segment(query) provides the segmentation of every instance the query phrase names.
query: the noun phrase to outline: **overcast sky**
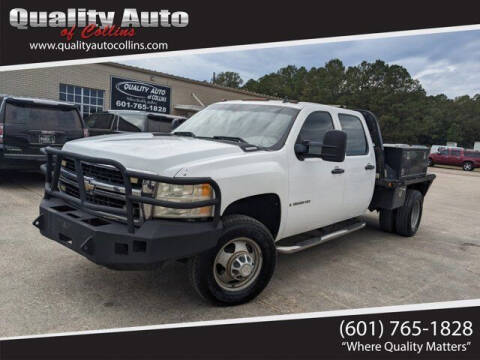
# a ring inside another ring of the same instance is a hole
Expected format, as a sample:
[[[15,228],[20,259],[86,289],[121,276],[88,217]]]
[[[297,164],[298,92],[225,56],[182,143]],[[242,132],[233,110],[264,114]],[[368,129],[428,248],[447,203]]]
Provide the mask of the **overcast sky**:
[[[354,41],[264,49],[236,51],[194,55],[182,55],[169,57],[124,61],[123,63],[199,80],[210,80],[213,72],[232,71],[238,72],[245,82],[251,78],[256,79],[268,73],[276,71],[280,68],[292,64],[298,67],[303,66],[307,68],[323,66],[329,59],[338,58],[347,66],[356,65],[364,60],[371,61],[379,59],[406,67],[412,76],[419,80],[429,95],[443,93],[450,97],[454,97],[467,94],[471,96],[480,92],[480,31],[476,30],[440,34],[422,35],[385,39],[358,40]]]

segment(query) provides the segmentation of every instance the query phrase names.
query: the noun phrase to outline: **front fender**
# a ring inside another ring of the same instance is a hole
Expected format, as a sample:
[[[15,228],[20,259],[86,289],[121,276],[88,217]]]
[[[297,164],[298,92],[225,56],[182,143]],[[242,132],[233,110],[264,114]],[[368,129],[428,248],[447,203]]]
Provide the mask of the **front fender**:
[[[210,177],[219,185],[222,197],[220,214],[223,214],[225,210],[228,206],[236,201],[252,196],[266,194],[275,194],[279,197],[281,205],[281,220],[278,234],[280,235],[286,222],[288,206],[288,173],[284,154],[280,151],[276,152],[264,152],[225,159],[218,161],[192,165],[179,171],[176,176],[199,177]]]

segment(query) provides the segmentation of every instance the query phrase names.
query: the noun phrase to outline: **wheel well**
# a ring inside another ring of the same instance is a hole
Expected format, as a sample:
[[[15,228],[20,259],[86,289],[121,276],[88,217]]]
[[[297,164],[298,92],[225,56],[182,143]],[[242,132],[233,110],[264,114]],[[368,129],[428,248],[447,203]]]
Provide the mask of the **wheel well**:
[[[269,229],[274,238],[277,236],[279,229],[281,218],[281,209],[280,198],[275,194],[262,194],[240,199],[230,204],[224,211],[223,216],[235,214],[239,214],[249,216],[259,221]]]
[[[421,183],[413,184],[408,186],[408,189],[412,189],[417,190],[421,192],[423,196],[425,196],[431,184],[430,182],[423,182]]]

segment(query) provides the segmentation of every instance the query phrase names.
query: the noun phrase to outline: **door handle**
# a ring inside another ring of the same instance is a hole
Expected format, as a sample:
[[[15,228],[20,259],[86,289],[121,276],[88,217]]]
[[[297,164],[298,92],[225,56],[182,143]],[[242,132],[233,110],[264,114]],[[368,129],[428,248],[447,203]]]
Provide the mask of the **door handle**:
[[[345,172],[345,170],[340,168],[335,168],[330,172],[333,174],[341,174]]]
[[[371,170],[375,169],[375,166],[374,165],[369,163],[369,165],[368,163],[365,167],[365,170]]]

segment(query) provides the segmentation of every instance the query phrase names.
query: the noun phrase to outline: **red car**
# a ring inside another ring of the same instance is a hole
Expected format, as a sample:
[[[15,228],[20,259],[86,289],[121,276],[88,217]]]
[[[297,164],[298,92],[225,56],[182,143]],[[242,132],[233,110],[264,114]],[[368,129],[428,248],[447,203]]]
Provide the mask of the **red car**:
[[[429,155],[428,164],[430,166],[434,166],[435,164],[460,166],[466,171],[473,171],[476,167],[480,167],[480,151],[468,150],[461,148],[454,148],[440,147],[436,153],[432,153]]]

